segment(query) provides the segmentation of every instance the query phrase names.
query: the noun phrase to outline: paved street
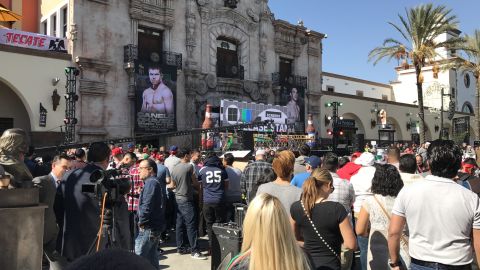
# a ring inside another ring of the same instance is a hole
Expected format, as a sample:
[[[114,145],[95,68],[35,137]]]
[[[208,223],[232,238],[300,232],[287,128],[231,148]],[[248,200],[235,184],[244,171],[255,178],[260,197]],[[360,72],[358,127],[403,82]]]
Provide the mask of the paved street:
[[[196,260],[191,258],[189,254],[185,255],[180,255],[176,253],[176,248],[174,236],[161,248],[166,252],[160,257],[160,269],[198,270],[210,270],[210,257],[206,260]],[[208,238],[205,237],[200,239],[199,238],[200,246],[202,249],[202,253],[206,254],[206,249],[208,245]]]

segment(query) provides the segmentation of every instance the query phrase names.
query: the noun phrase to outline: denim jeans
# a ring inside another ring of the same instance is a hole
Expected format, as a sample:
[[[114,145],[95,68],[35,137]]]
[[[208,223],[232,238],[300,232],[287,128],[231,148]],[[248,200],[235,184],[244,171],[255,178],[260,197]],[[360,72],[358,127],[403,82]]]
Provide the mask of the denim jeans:
[[[410,270],[441,270],[446,268],[444,267],[437,267],[431,268],[433,267],[427,267],[416,264],[415,265],[412,261],[410,265]],[[465,266],[465,269],[471,269],[471,266]]]
[[[433,268],[422,266],[412,263],[410,265],[410,269],[413,270],[435,270],[435,268]]]
[[[369,238],[367,237],[363,237],[359,235],[357,237],[358,246],[360,251],[360,259],[361,269],[363,270],[367,270],[367,262],[368,244]]]
[[[176,235],[177,249],[185,249],[186,246],[184,242],[184,235],[186,231],[190,245],[192,254],[199,251],[197,243],[198,233],[196,221],[196,217],[194,209],[193,201],[177,201],[176,204],[177,208]]]
[[[149,229],[140,229],[137,237],[135,241],[135,253],[140,256],[145,258],[157,269],[159,269],[159,255],[157,249],[157,245],[159,237],[159,232],[154,232]]]
[[[223,223],[225,220],[225,210],[224,205],[223,203],[211,204],[204,203],[203,207],[203,211],[206,223],[208,236],[209,238],[209,244],[210,248],[212,247],[212,243],[213,237],[212,227],[214,223]]]

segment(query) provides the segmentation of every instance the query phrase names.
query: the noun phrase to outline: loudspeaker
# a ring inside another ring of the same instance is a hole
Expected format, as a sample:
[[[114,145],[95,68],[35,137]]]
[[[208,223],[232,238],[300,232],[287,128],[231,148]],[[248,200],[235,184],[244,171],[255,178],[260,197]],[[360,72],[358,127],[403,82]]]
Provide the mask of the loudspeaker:
[[[242,139],[241,141],[243,149],[248,150],[254,150],[254,146],[253,131],[242,131]]]
[[[241,228],[243,227],[243,223],[246,213],[248,206],[244,204],[240,203],[234,203],[233,205],[235,209],[235,215],[234,220],[238,227]]]
[[[240,253],[243,237],[241,228],[234,223],[215,223],[212,227],[213,233],[212,246],[212,250],[211,269],[216,270],[221,263],[224,258],[230,254],[231,258],[235,256]]]
[[[363,152],[363,149],[365,145],[364,134],[355,134],[353,142],[353,149],[354,151],[358,151]]]

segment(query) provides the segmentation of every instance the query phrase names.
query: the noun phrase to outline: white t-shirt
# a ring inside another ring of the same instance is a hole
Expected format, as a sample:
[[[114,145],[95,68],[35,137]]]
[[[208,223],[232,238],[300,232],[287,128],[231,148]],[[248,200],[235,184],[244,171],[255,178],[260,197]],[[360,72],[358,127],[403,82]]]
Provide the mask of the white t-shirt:
[[[480,229],[480,200],[478,195],[449,179],[428,175],[424,181],[419,181],[403,188],[397,197],[392,211],[394,215],[405,217],[409,231],[409,253],[411,257],[420,260],[440,263],[450,265],[463,265],[471,263],[473,259],[471,236],[472,229]]]
[[[351,177],[350,182],[354,189],[355,193],[354,212],[359,213],[364,200],[370,196],[372,196],[371,189],[372,180],[376,170],[375,167],[361,167],[357,173]]]

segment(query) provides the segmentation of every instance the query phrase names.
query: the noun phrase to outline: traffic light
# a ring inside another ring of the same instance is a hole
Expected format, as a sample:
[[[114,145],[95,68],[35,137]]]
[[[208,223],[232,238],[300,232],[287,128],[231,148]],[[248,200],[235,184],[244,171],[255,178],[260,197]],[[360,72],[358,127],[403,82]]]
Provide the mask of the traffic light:
[[[344,135],[344,133],[343,129],[340,129],[339,131],[339,135],[342,136]]]
[[[331,107],[332,105],[332,103],[326,103],[325,106],[327,107]]]
[[[327,129],[327,134],[331,136],[332,134],[333,136],[333,131],[331,129]]]

